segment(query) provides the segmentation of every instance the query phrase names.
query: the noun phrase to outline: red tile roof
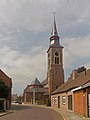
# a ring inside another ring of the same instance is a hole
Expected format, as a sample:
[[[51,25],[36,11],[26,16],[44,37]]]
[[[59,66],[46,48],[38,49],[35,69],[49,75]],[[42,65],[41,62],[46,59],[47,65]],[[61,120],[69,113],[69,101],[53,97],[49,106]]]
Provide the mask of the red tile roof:
[[[53,92],[52,93],[52,94],[63,93],[61,92],[66,92],[74,88],[84,85],[86,83],[90,82],[90,69],[86,70],[88,71],[84,71],[78,74],[76,78],[73,80],[72,77],[67,80],[69,81],[67,81],[58,88]]]

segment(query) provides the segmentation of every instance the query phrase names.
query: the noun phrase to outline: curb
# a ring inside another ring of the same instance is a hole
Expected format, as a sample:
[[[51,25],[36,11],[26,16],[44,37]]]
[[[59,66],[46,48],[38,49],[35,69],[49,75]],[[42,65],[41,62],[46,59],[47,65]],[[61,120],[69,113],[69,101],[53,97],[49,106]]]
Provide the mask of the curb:
[[[1,117],[8,114],[13,113],[13,111],[9,111],[11,112],[1,113],[0,116]]]
[[[66,119],[62,113],[60,113],[63,118],[63,120],[67,120]],[[59,113],[59,112],[58,111],[58,113]]]
[[[60,113],[63,118],[63,120],[67,120],[66,119],[62,113]],[[59,113],[59,112],[58,111],[58,113]]]
[[[43,106],[38,105],[34,107],[38,107],[45,108],[53,110],[62,116],[63,120],[67,120],[66,119],[62,113],[57,111],[58,110],[53,109],[52,107],[44,106]]]
[[[56,110],[52,108],[50,108],[62,116],[63,120],[67,120],[66,119],[62,113],[57,111],[58,110]]]

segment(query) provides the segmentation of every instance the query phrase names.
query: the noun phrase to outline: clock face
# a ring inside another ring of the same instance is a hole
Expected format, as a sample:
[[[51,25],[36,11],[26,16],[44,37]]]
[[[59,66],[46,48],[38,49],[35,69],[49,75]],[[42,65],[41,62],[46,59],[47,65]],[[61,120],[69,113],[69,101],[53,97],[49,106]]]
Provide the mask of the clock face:
[[[51,44],[54,44],[54,40],[53,41],[52,39]]]
[[[57,52],[54,53],[56,54],[54,55],[59,56],[59,53]]]

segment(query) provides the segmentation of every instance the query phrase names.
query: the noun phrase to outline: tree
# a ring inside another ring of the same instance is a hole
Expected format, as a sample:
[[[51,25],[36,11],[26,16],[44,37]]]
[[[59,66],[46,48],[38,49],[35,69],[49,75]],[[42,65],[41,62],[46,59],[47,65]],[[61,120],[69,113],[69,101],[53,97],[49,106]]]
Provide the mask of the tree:
[[[7,99],[9,94],[9,87],[5,86],[4,82],[1,80],[0,81],[0,111],[4,110],[4,99]]]
[[[4,82],[1,80],[0,81],[0,98],[4,98],[7,99],[9,94],[9,87],[5,86]]]
[[[86,69],[83,65],[82,67],[78,68],[77,71],[79,73],[87,70]]]

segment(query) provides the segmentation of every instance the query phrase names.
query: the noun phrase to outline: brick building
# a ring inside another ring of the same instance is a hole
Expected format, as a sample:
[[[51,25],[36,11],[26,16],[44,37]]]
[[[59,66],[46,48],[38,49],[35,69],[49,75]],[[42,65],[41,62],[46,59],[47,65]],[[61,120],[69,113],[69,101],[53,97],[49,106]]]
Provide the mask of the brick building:
[[[30,85],[26,85],[28,86],[24,89],[23,98],[23,102],[25,103],[29,102],[33,104],[37,103],[38,104],[45,104],[43,103],[47,101],[45,101],[48,97],[47,91],[45,86],[44,88],[45,84],[44,83],[42,85],[37,78],[35,78],[31,83]],[[43,85],[44,84],[44,87]]]
[[[86,70],[85,67],[82,67],[78,69],[74,70],[73,70],[71,75],[65,83],[64,81],[64,77],[63,60],[63,45],[62,47],[59,41],[59,38],[56,25],[55,16],[54,14],[54,20],[51,35],[50,39],[50,43],[49,47],[47,51],[48,57],[48,66],[47,75],[47,79],[42,82],[41,84],[39,81],[37,85],[33,84],[28,85],[24,91],[24,101],[27,102],[28,100],[32,100],[32,99],[34,95],[39,97],[36,97],[36,98],[45,100],[46,98],[43,96],[45,95],[51,99],[51,106],[53,107],[60,108],[73,111],[79,114],[86,116],[90,116],[90,69]],[[38,92],[37,90],[38,88]],[[40,93],[40,97],[39,95]]]
[[[68,79],[67,82],[64,83],[64,78],[63,61],[63,47],[60,45],[59,38],[56,26],[55,17],[54,15],[54,21],[53,25],[50,39],[50,43],[48,51],[47,50],[48,56],[48,65],[47,78],[48,86],[49,98],[51,95],[51,106],[53,107],[60,108],[73,111],[79,114],[86,116],[90,116],[90,70],[86,70],[85,67],[82,67],[76,70],[73,70],[72,74],[71,75]]]
[[[5,109],[10,109],[11,105],[11,95],[12,83],[12,79],[9,77],[0,69],[0,81],[1,79],[4,83],[6,87],[7,86],[9,89],[9,94],[8,98],[4,101],[5,103],[5,107],[4,105]]]
[[[80,68],[78,69],[73,71],[70,78],[68,80],[52,93],[51,98],[51,106],[53,107],[60,108],[73,111],[84,116],[90,116],[90,69],[86,70],[84,68],[81,72],[80,70],[79,72]]]

